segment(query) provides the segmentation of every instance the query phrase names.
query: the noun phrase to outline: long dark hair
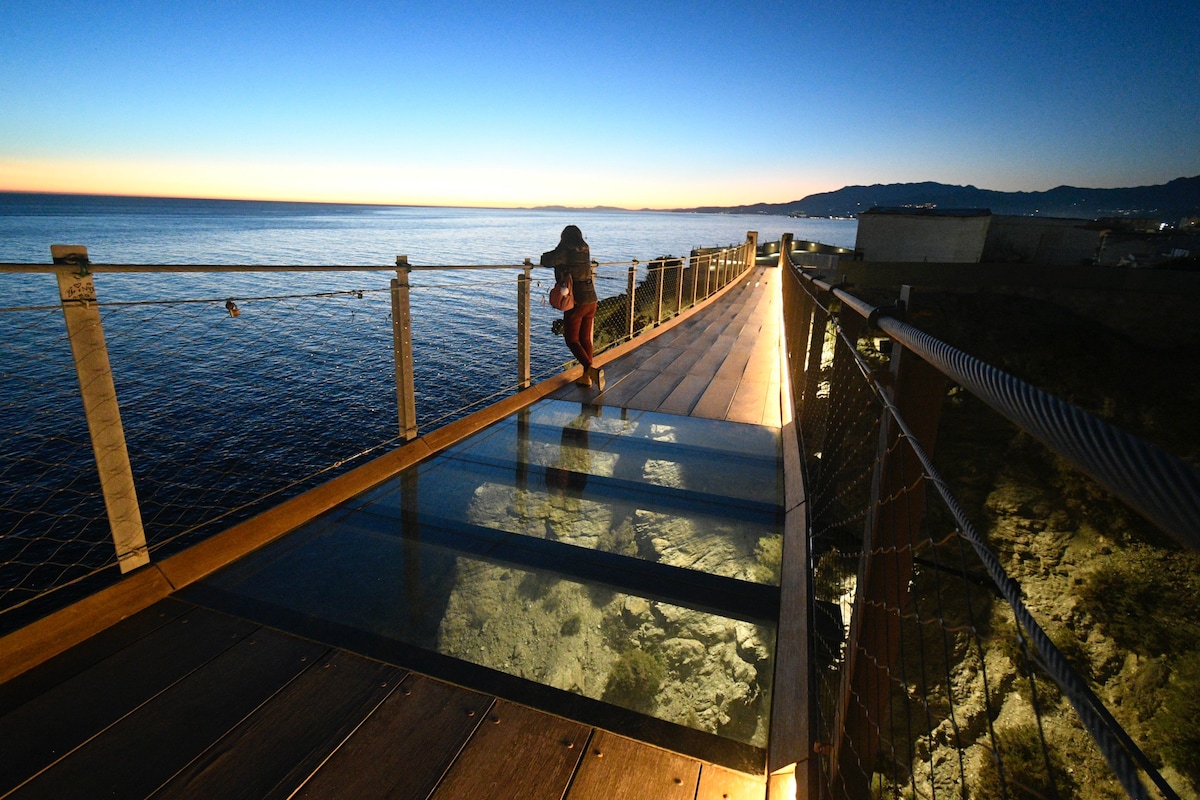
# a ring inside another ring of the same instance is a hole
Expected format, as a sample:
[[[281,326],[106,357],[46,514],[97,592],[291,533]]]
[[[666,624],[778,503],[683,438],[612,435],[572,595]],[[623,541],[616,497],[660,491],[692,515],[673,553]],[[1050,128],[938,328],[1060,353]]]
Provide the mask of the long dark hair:
[[[567,225],[562,231],[560,239],[560,246],[565,246],[574,249],[582,248],[587,246],[580,229],[574,225]]]

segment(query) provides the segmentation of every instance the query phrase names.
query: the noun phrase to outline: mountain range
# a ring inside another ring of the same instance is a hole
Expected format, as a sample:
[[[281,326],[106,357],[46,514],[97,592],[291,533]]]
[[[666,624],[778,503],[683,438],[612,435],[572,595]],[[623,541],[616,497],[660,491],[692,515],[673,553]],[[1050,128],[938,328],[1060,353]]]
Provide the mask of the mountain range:
[[[1115,217],[1147,217],[1174,223],[1185,217],[1200,215],[1200,176],[1188,178],[1178,178],[1162,185],[1106,189],[1094,189],[1063,186],[1040,192],[1005,192],[931,182],[850,186],[834,191],[810,195],[799,200],[782,203],[764,203],[726,207],[702,207],[672,210],[705,213],[740,213],[822,217],[852,217],[873,207],[983,208],[999,214],[1093,219]]]

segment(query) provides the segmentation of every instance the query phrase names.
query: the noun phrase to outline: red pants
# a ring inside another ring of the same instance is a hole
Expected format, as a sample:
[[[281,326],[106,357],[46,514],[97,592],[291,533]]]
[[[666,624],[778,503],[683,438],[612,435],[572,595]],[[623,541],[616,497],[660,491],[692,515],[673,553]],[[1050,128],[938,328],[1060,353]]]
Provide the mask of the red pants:
[[[571,352],[585,369],[592,367],[593,347],[593,323],[598,304],[594,302],[576,305],[570,310],[565,312],[563,318],[563,335],[566,343]]]

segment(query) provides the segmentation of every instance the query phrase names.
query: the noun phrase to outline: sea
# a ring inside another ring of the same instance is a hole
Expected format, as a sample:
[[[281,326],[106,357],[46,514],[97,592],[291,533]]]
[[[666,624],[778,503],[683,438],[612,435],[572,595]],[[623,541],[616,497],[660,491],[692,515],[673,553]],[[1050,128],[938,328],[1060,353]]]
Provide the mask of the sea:
[[[516,267],[554,247],[565,224],[579,225],[599,266],[597,285],[602,297],[623,293],[629,263],[687,254],[694,248],[737,245],[753,230],[762,244],[789,232],[797,239],[853,248],[857,221],[754,215],[592,209],[492,209],[0,193],[0,264],[49,264],[52,244],[83,245],[96,265],[271,266],[279,270],[244,272],[166,271],[149,274],[95,273],[95,286],[140,506],[152,551],[167,554],[350,468],[399,442],[389,282],[400,254],[414,267],[494,266],[490,269],[412,271],[411,277],[417,423],[422,434],[516,390]],[[96,570],[112,553],[54,276],[0,271],[0,631],[11,607]],[[561,370],[571,357],[551,326],[559,314],[544,303],[548,271],[535,269],[532,364],[535,381]],[[360,269],[296,272],[295,266],[336,266]]]

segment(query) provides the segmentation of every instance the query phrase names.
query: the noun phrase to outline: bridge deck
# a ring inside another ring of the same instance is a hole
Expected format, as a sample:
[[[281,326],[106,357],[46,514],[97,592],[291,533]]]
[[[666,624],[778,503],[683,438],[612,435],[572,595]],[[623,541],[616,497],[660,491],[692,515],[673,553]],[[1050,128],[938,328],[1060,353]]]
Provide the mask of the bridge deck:
[[[572,387],[563,388],[554,396],[567,400],[587,400],[601,405],[779,427],[781,418],[779,341],[781,318],[779,310],[778,269],[759,266],[750,277],[731,289],[726,297],[606,366],[607,385],[604,392]]]
[[[437,660],[402,665],[370,649],[323,643],[308,630],[292,631],[200,606],[183,590],[0,686],[0,797],[265,797],[763,798],[766,785],[763,768],[674,753],[669,740],[577,722],[495,694],[464,688],[460,675]],[[780,425],[777,271],[761,268],[723,298],[629,353],[606,363],[608,385],[603,393],[565,385],[556,399],[773,426]]]

